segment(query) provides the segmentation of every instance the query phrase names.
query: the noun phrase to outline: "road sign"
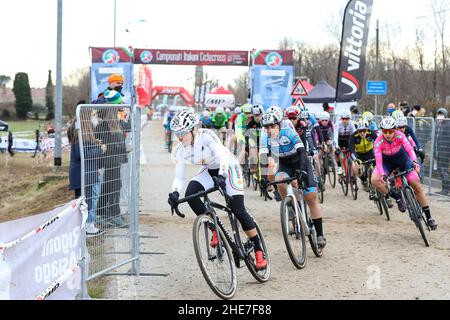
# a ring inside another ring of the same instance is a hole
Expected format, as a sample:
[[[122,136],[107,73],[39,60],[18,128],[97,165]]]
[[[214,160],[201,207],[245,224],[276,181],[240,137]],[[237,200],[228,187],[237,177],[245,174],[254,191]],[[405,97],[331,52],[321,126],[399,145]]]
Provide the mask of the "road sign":
[[[293,105],[295,106],[302,105],[303,107],[305,106],[303,101],[300,97],[298,98],[297,98]]]
[[[308,94],[300,79],[296,82],[296,83],[291,93],[291,96],[296,97],[307,96]]]
[[[371,80],[367,81],[366,90],[366,94],[369,95],[386,95],[387,93],[387,82],[385,81],[369,81]]]

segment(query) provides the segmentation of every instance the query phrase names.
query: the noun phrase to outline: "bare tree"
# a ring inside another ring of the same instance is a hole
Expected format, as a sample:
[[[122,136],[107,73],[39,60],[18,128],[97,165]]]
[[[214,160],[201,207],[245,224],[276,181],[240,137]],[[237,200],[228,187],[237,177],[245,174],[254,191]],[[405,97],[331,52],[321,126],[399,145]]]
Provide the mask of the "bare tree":
[[[228,86],[228,89],[232,91],[235,97],[235,100],[237,104],[243,104],[247,102],[248,92],[248,83],[249,77],[247,72],[246,72],[239,75],[238,78],[234,79],[234,84]]]

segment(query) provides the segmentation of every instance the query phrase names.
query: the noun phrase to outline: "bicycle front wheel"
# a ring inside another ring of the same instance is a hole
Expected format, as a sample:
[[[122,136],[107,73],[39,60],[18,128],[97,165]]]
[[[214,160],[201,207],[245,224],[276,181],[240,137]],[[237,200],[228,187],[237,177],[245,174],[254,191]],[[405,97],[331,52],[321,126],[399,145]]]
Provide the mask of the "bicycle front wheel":
[[[193,227],[193,238],[195,254],[202,273],[209,286],[216,295],[223,299],[231,299],[234,295],[237,289],[237,274],[232,251],[220,227],[217,230],[221,245],[217,245],[214,249],[210,245],[210,241],[212,234],[211,228],[214,224],[213,219],[206,215],[201,215],[196,218]]]
[[[292,262],[296,268],[301,269],[306,266],[306,248],[305,233],[302,226],[295,212],[295,205],[294,201],[291,197],[287,197],[282,201],[280,210],[281,226],[282,231],[285,244],[290,258]]]
[[[336,188],[336,166],[334,161],[328,156],[327,160],[328,166],[328,177],[330,184],[334,190],[335,186]]]
[[[418,228],[422,238],[424,240],[426,247],[427,245],[428,248],[429,244],[427,237],[425,233],[424,228],[422,223],[424,219],[423,218],[422,209],[418,203],[416,198],[412,189],[408,187],[406,187],[404,191],[407,207],[411,218],[415,224],[417,228]]]

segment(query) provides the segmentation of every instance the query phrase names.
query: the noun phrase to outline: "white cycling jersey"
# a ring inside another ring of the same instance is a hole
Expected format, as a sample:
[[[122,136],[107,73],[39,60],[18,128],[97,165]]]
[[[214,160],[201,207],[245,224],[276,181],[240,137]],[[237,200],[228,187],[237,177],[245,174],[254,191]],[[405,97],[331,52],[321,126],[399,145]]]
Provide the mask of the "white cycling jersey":
[[[228,174],[230,163],[233,158],[233,156],[229,150],[223,145],[217,135],[211,129],[199,129],[195,136],[193,145],[185,146],[181,143],[177,145],[173,153],[173,160],[176,164],[176,169],[175,176],[171,190],[181,192],[184,182],[184,166],[185,162],[203,166],[202,170],[207,169],[219,169],[219,175],[226,177]]]
[[[343,125],[341,121],[339,121],[339,122],[335,124],[335,130],[334,139],[335,145],[338,145],[338,140],[340,136],[342,138],[344,135],[345,139],[348,135],[348,140],[352,134],[356,131],[353,121],[349,121],[349,124],[346,126]]]

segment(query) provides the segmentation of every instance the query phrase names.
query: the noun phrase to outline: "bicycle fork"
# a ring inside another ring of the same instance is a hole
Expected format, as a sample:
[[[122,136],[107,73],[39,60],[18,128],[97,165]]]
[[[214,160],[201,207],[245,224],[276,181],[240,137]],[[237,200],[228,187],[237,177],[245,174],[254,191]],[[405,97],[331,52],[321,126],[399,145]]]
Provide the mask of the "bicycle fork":
[[[285,197],[290,197],[294,202],[295,203],[293,204],[298,203],[298,205],[294,205],[295,212],[297,219],[296,218],[297,223],[300,223],[302,228],[305,232],[305,236],[307,236],[311,235],[311,231],[306,219],[305,215],[303,213],[305,212],[304,203],[303,201],[297,201],[297,200],[294,193],[293,188],[291,184],[288,184],[287,189],[287,196]],[[301,208],[301,212],[299,212],[299,205]],[[297,227],[299,227],[298,224]]]

